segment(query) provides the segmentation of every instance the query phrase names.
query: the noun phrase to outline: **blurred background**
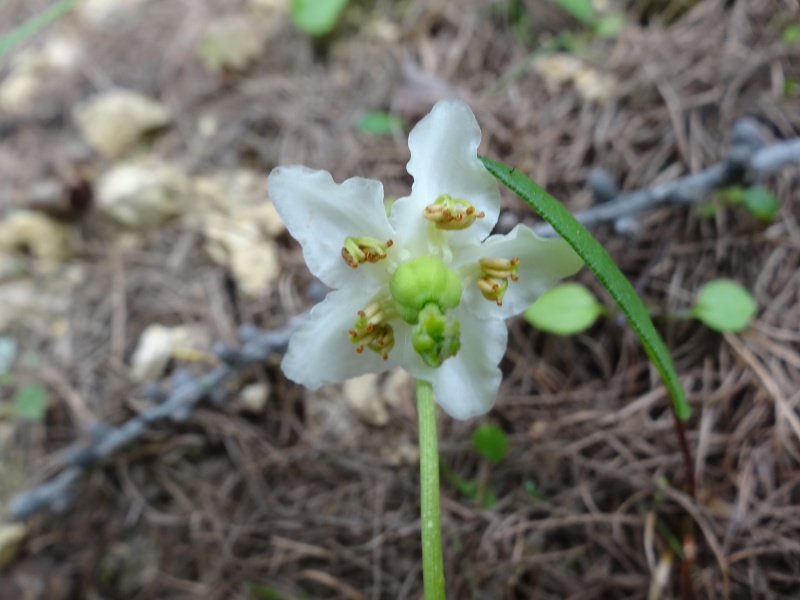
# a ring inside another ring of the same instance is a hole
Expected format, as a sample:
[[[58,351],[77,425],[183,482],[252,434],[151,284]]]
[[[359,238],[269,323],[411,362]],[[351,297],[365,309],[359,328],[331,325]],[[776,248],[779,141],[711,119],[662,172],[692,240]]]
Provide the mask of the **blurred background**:
[[[2,0],[0,30],[15,33],[0,42],[0,396],[0,599],[421,599],[418,461],[413,383],[403,372],[369,376],[312,393],[282,378],[278,354],[236,371],[195,405],[153,421],[113,456],[78,450],[138,415],[147,415],[176,388],[220,365],[213,343],[239,344],[242,325],[277,331],[324,296],[269,201],[265,175],[278,164],[301,164],[330,171],[337,181],[356,175],[382,180],[389,200],[409,193],[407,133],[439,98],[460,97],[473,107],[483,132],[481,153],[526,172],[576,213],[598,202],[587,184],[591,171],[604,168],[612,193],[649,187],[702,171],[727,157],[736,121],[745,117],[764,144],[774,144],[800,136],[800,7],[796,0],[338,0],[86,0],[80,1]],[[685,466],[665,391],[635,336],[613,312],[614,302],[586,269],[576,276],[611,313],[575,335],[559,336],[513,318],[498,404],[488,416],[466,423],[440,418],[445,564],[449,597],[482,599],[565,598],[793,598],[800,594],[800,393],[800,193],[797,161],[761,182],[771,197],[755,211],[736,190],[705,195],[682,206],[657,206],[633,218],[592,228],[653,311],[695,412],[686,429],[698,488],[687,493]],[[685,316],[705,282],[733,278],[755,298],[759,313],[740,330],[721,333]],[[10,499],[72,467],[84,474],[43,509],[21,520]],[[498,232],[538,219],[524,203],[505,191]],[[480,425],[503,450],[488,454]]]

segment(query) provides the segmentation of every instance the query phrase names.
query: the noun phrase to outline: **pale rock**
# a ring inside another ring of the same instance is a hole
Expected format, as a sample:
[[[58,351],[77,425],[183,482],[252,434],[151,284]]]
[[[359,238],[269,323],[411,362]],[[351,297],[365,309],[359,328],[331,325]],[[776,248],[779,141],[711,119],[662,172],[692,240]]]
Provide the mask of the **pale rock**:
[[[190,204],[192,197],[191,182],[184,172],[173,166],[155,159],[124,163],[116,166],[100,177],[96,185],[97,207],[121,224],[131,228],[143,228],[157,225],[180,213]]]
[[[279,276],[280,266],[276,243],[262,234],[256,223],[212,213],[206,217],[204,225],[205,249],[213,261],[228,270],[242,292],[253,299],[262,296],[267,288]]]
[[[267,404],[270,392],[270,386],[265,382],[246,384],[239,393],[238,398],[241,405],[244,409],[252,413],[259,414],[263,412]]]
[[[367,423],[376,427],[385,427],[389,422],[390,416],[380,389],[380,374],[370,373],[345,381],[342,387],[342,395],[350,407]]]
[[[99,152],[109,158],[116,158],[122,155],[141,139],[145,133],[162,128],[170,122],[170,113],[164,105],[157,101],[135,91],[119,88],[115,88],[93,96],[77,106],[73,112],[74,118],[85,139]]]
[[[217,72],[226,69],[243,70],[256,59],[261,52],[261,41],[251,22],[243,17],[239,16],[232,16],[227,18],[211,20],[197,47],[198,55],[209,70]]]
[[[169,327],[158,324],[151,324],[142,333],[132,357],[130,375],[133,380],[140,382],[161,378],[170,359],[176,350],[190,347],[194,339],[194,334],[190,328],[186,326]]]
[[[415,379],[408,372],[401,368],[397,368],[388,373],[382,385],[382,396],[387,405],[395,408],[402,409],[403,405],[411,402],[413,407],[414,397]]]
[[[40,280],[22,279],[0,283],[0,330],[23,323],[30,328],[57,337],[67,331],[69,314],[72,306],[72,291],[75,282],[60,276],[49,275]]]
[[[27,111],[41,88],[45,79],[53,73],[72,71],[77,66],[82,53],[81,46],[75,38],[64,36],[52,36],[41,49],[30,49],[20,53],[14,61],[11,71],[0,85],[0,108],[12,114],[21,114]]]
[[[198,206],[204,211],[201,221],[201,226],[205,239],[205,249],[213,261],[227,269],[245,295],[255,298],[260,297],[279,275],[280,269],[278,250],[273,238],[283,232],[285,228],[272,203],[267,200],[266,179],[244,169],[196,179],[194,188]]]
[[[576,76],[575,81],[575,87],[583,99],[589,102],[607,102],[612,96],[614,91],[617,86],[617,81],[615,77],[611,75],[601,73],[595,69],[587,68]]]
[[[23,542],[28,532],[27,528],[24,524],[14,523],[7,523],[5,524],[0,524],[0,570],[2,570],[14,561],[19,553]]]
[[[55,264],[65,261],[72,255],[72,234],[70,228],[67,224],[55,220],[38,211],[20,210],[10,213],[0,224],[0,253],[27,253],[40,260]]]
[[[81,18],[90,24],[98,28],[114,24],[128,19],[138,11],[142,9],[147,0],[85,0],[78,6],[78,13]]]
[[[536,60],[534,64],[534,69],[542,78],[548,88],[556,88],[561,85],[572,81],[580,73],[583,68],[583,62],[578,58],[572,55],[564,53],[553,53],[544,56]]]

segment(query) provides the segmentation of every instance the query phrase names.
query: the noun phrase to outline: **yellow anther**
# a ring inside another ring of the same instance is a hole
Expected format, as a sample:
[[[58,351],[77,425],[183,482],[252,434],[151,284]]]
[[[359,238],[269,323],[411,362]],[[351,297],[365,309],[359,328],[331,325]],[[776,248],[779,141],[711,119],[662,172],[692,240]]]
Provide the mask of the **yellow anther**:
[[[394,244],[392,239],[382,242],[370,237],[347,237],[341,252],[342,257],[348,265],[356,269],[361,263],[366,262],[374,263],[387,257],[386,250]]]
[[[508,279],[516,282],[519,278],[517,274],[520,260],[516,258],[507,259],[503,258],[485,258],[479,260],[479,265],[482,276],[477,279],[477,284],[484,298],[495,301],[498,306],[502,306],[502,299],[508,287]]]
[[[422,213],[424,218],[432,222],[438,229],[449,230],[459,230],[467,228],[474,223],[476,219],[486,217],[483,211],[477,212],[475,206],[465,199],[459,198],[453,198],[447,194],[442,194],[436,199],[434,203],[426,206]]]
[[[393,311],[377,302],[374,302],[362,310],[357,311],[357,318],[354,324],[354,328],[347,332],[353,344],[357,344],[355,352],[362,353],[366,347],[381,355],[384,360],[388,360],[388,354],[394,346],[393,328],[388,323],[389,319],[394,317]]]

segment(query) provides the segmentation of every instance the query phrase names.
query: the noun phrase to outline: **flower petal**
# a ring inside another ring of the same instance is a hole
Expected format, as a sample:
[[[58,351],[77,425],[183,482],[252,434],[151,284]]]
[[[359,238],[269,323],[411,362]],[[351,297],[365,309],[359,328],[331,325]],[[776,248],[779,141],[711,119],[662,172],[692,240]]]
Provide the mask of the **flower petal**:
[[[468,282],[464,280],[464,289],[462,297],[462,306],[480,318],[507,318],[522,312],[540,296],[554,285],[558,280],[576,273],[584,263],[571,247],[561,238],[540,238],[528,226],[518,225],[508,235],[493,235],[479,246],[464,248],[459,257],[459,262],[463,270],[469,270],[477,274],[477,261],[481,258],[519,258],[518,275],[519,281],[509,281],[509,286],[502,300],[504,304],[499,308],[495,302],[486,299],[482,296],[473,276]]]
[[[476,119],[469,106],[461,100],[442,100],[435,105],[430,113],[419,122],[410,133],[408,142],[411,154],[407,169],[414,179],[411,195],[396,201],[393,205],[390,219],[399,236],[404,236],[403,243],[418,245],[426,229],[422,214],[423,209],[443,194],[465,199],[473,203],[478,211],[483,211],[486,215],[464,231],[448,231],[447,234],[457,246],[462,239],[481,240],[488,236],[497,221],[500,208],[500,196],[498,184],[476,156],[482,133]]]
[[[342,288],[350,282],[363,281],[365,276],[378,275],[383,269],[368,268],[376,265],[363,265],[357,269],[350,267],[340,255],[346,237],[370,236],[382,242],[392,238],[393,232],[386,215],[382,183],[362,178],[351,178],[340,184],[335,183],[329,172],[313,170],[302,166],[276,167],[268,177],[268,190],[273,203],[291,235],[301,244],[305,260],[311,272],[330,288]]]
[[[309,320],[291,337],[287,352],[282,361],[282,369],[286,377],[311,389],[317,389],[324,384],[337,382],[368,373],[378,373],[400,365],[391,351],[389,359],[385,361],[376,353],[368,349],[358,354],[347,333],[353,326],[358,310],[362,310],[371,298],[364,296],[361,289],[346,288],[329,293],[325,300],[313,308]]]
[[[482,320],[463,318],[471,316],[461,311],[461,336],[462,346],[457,356],[447,360],[437,369],[432,370],[431,380],[435,397],[440,406],[453,418],[464,420],[487,413],[494,406],[502,376],[499,364],[506,350],[508,331],[504,321],[499,319]]]

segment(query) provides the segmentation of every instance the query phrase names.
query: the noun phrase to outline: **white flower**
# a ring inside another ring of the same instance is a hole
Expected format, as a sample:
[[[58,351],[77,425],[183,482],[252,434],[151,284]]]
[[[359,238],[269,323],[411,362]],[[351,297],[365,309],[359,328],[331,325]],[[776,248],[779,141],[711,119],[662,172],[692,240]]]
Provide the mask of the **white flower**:
[[[507,346],[506,318],[520,313],[559,279],[577,272],[583,262],[562,239],[540,239],[528,227],[518,226],[507,235],[489,235],[500,213],[500,196],[497,184],[476,156],[481,134],[476,120],[467,103],[449,99],[436,104],[409,134],[411,157],[407,170],[414,178],[411,194],[394,202],[387,218],[381,182],[355,177],[337,185],[329,173],[300,166],[277,167],[268,178],[269,193],[289,232],[301,244],[308,267],[323,283],[334,289],[312,312],[310,319],[292,338],[282,364],[285,376],[310,388],[400,366],[416,378],[430,381],[439,404],[454,418],[465,419],[488,412],[494,404],[501,379],[499,365]]]

